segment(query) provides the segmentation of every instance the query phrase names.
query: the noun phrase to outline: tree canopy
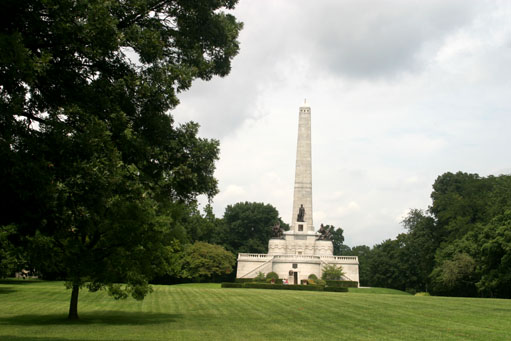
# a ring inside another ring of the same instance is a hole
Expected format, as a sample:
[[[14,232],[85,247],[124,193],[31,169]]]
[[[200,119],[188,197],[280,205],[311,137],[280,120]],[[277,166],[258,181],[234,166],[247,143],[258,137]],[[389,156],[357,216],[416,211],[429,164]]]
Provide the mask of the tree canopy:
[[[282,221],[276,208],[269,204],[245,202],[241,202],[226,207],[223,219],[223,238],[226,248],[235,253],[267,253],[268,242],[272,234],[272,227],[278,222],[284,230],[289,230],[289,226]]]
[[[438,177],[433,185],[432,204],[427,211],[412,209],[402,222],[406,232],[399,235],[393,240],[387,240],[371,248],[365,247],[364,256],[359,255],[361,284],[375,286],[381,286],[411,291],[427,291],[434,294],[456,296],[475,296],[511,298],[511,209],[511,175],[481,177],[476,174],[448,172]],[[349,251],[355,255],[354,251],[358,246]]]
[[[73,289],[69,317],[77,318],[78,289],[86,283],[92,291],[106,286],[115,297],[124,297],[129,294],[140,300],[149,291],[148,282],[153,275],[172,271],[175,244],[170,231],[175,220],[176,206],[193,202],[199,193],[212,197],[218,191],[213,173],[218,153],[218,142],[197,137],[198,125],[193,122],[177,126],[168,112],[178,104],[177,93],[189,88],[194,78],[208,80],[215,75],[224,76],[229,73],[231,60],[239,51],[237,37],[242,25],[224,10],[235,7],[237,0],[199,1],[177,0],[132,0],[122,1],[66,0],[26,1],[6,0],[0,4],[0,111],[0,157],[3,163],[0,172],[1,202],[0,226],[14,225],[33,263],[41,270],[63,273]],[[127,284],[121,287],[112,283],[122,282]]]
[[[232,272],[233,267],[236,262],[236,258],[231,252],[227,251],[222,247],[218,245],[209,244],[204,242],[196,242],[193,244],[188,244],[181,255],[179,262],[181,267],[180,276],[186,278],[207,279],[214,275],[228,274]]]

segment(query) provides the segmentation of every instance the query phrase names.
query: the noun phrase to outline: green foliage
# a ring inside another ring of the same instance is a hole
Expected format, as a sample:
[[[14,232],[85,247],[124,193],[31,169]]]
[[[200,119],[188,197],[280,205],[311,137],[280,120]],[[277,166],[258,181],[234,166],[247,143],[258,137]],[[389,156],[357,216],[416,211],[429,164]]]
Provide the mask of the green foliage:
[[[415,293],[415,296],[430,296],[430,293],[426,292],[419,292]]]
[[[206,243],[222,245],[223,241],[221,237],[222,229],[222,219],[216,218],[213,212],[212,206],[209,204],[204,207],[203,213],[201,213],[196,205],[182,205],[183,207],[175,214],[177,222],[182,226],[184,234],[182,240],[184,242],[189,243],[193,243],[197,241],[208,242]]]
[[[344,273],[341,266],[337,266],[334,264],[327,264],[323,266],[321,279],[326,281],[327,280],[341,280]]]
[[[510,225],[508,212],[511,204],[511,175],[503,175],[496,177],[490,176],[483,179],[476,174],[468,174],[459,172],[455,174],[447,173],[439,177],[435,183],[432,195],[434,201],[431,210],[437,219],[437,228],[444,230],[443,242],[436,252],[435,267],[430,276],[434,284],[433,292],[439,294],[461,296],[473,296],[477,295],[493,297],[511,297],[509,270],[509,260],[511,238],[506,237]]]
[[[375,294],[396,295],[402,295],[411,296],[408,292],[395,289],[384,288],[374,287],[360,287],[358,288],[350,288],[347,290],[351,293],[371,294]]]
[[[474,287],[473,278],[476,265],[475,260],[469,255],[465,253],[455,254],[452,260],[445,260],[437,270],[439,270],[438,279],[441,283],[440,284],[451,290],[460,286],[465,286]]]
[[[324,287],[323,291],[334,292],[348,292],[348,287],[333,287],[327,286],[325,287]]]
[[[354,281],[336,280],[326,280],[326,285],[329,287],[334,287],[353,288],[357,288],[358,286],[358,282]]]
[[[180,257],[179,263],[181,268],[180,272],[180,276],[187,278],[194,278],[207,279],[214,275],[228,274],[231,273],[236,260],[235,256],[231,252],[227,251],[222,247],[218,245],[209,244],[204,242],[194,242],[196,243],[185,246],[184,250]]]
[[[27,250],[30,263],[44,274],[54,272],[73,283],[73,294],[85,283],[90,282],[93,288],[106,287],[116,297],[132,296],[138,299],[150,291],[148,282],[153,276],[176,272],[174,254],[180,246],[172,240],[186,238],[176,216],[181,206],[192,204],[201,193],[211,197],[217,193],[217,184],[213,175],[218,153],[218,141],[198,138],[198,124],[188,123],[176,126],[168,112],[178,104],[176,93],[188,89],[194,79],[210,80],[214,75],[225,76],[230,70],[230,62],[240,49],[237,39],[241,24],[224,11],[234,9],[237,0],[224,0],[207,2],[135,0],[128,3],[116,1],[28,0],[1,2],[0,9],[2,14],[0,42],[0,111],[0,158],[3,164],[0,170],[0,226],[15,225],[19,236],[17,243]],[[126,286],[114,286],[119,282],[126,282]]]
[[[11,238],[16,238],[16,227],[12,225],[5,226],[0,226],[0,278],[8,277],[13,275],[15,271],[21,270],[25,262],[22,255],[22,251],[18,248],[11,242]]]
[[[275,272],[270,272],[266,274],[266,278],[267,280],[270,279],[270,280],[272,279],[276,280],[280,278],[279,277],[277,273]]]
[[[373,286],[391,288],[402,290],[406,290],[408,286],[411,286],[417,282],[417,268],[410,265],[414,260],[409,248],[406,247],[409,237],[407,234],[401,234],[394,240],[387,240],[375,246],[372,251],[369,267],[371,274],[369,285]]]
[[[433,202],[430,210],[437,220],[439,225],[444,229],[445,238],[450,241],[460,238],[470,230],[476,222],[487,221],[490,217],[487,210],[489,202],[488,198],[493,186],[494,177],[482,178],[476,174],[470,174],[459,172],[455,174],[448,172],[438,177],[433,185],[433,191],[431,195]]]
[[[221,285],[222,288],[243,288],[243,283],[238,283],[226,282],[222,282]]]
[[[340,255],[342,254],[344,239],[343,233],[343,229],[339,227],[340,228],[336,228],[332,226],[331,233],[332,237],[333,249],[333,254],[336,255]]]
[[[308,284],[313,285],[317,285],[318,283],[318,277],[314,274],[310,274],[308,277]]]
[[[265,282],[266,278],[265,274],[262,272],[258,272],[257,276],[253,279],[253,281],[260,282]]]
[[[237,283],[243,283],[250,282],[254,282],[254,279],[252,278],[236,278],[235,281]]]
[[[404,290],[411,292],[424,291],[439,295],[499,297],[511,298],[511,256],[511,220],[509,210],[511,206],[511,175],[481,177],[477,174],[457,173],[446,173],[438,177],[433,185],[432,204],[428,212],[412,209],[402,223],[408,232],[401,234],[394,240],[387,240],[359,255],[361,285],[379,286]],[[350,253],[357,256],[353,248]]]
[[[511,297],[511,210],[507,210],[502,214],[497,216],[488,224],[475,232],[476,236],[477,244],[480,250],[478,266],[481,273],[481,278],[476,284],[478,290],[486,296],[493,297]]]
[[[248,282],[249,283],[243,283],[243,287],[246,288],[264,289],[287,290],[292,290],[313,291],[323,291],[324,287],[323,286],[315,285],[289,285],[277,284]]]
[[[364,245],[356,246],[350,249],[349,247],[345,248],[345,251],[341,251],[341,255],[352,256],[357,256],[359,263],[359,280],[361,286],[369,286],[371,276],[370,267],[371,247]]]
[[[225,247],[234,253],[267,253],[268,242],[271,237],[273,227],[278,221],[286,231],[290,228],[279,218],[279,214],[276,208],[268,204],[243,202],[227,206],[223,218],[224,227],[223,238]]]

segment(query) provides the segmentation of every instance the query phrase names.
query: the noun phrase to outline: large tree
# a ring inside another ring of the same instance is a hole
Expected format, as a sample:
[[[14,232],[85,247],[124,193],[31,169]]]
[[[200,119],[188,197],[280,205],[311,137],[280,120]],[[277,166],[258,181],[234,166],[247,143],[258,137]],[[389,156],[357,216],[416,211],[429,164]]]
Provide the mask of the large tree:
[[[287,231],[290,227],[282,221],[276,208],[269,204],[250,202],[241,202],[233,205],[227,205],[223,218],[223,237],[222,235],[223,244],[226,248],[234,253],[266,253],[268,250],[268,242],[271,237],[272,231],[272,226],[278,223]]]
[[[371,277],[370,268],[369,269],[370,263],[370,258],[372,254],[370,247],[365,245],[358,245],[360,246],[355,246],[351,248],[347,247],[345,252],[341,250],[341,255],[357,256],[359,263],[359,281],[361,286],[368,286]]]
[[[4,0],[0,5],[0,157],[3,163],[0,169],[0,225],[16,225],[17,233],[26,244],[32,263],[43,271],[56,271],[66,277],[72,290],[69,318],[78,318],[77,307],[79,289],[86,283],[92,291],[106,286],[115,297],[125,297],[128,293],[140,300],[150,290],[147,283],[153,275],[172,270],[174,212],[182,205],[193,202],[198,194],[214,195],[217,191],[216,181],[213,176],[214,162],[218,157],[218,142],[197,137],[198,125],[193,123],[176,126],[168,112],[178,104],[177,92],[186,90],[196,78],[207,80],[215,75],[228,75],[231,60],[238,52],[237,36],[242,25],[223,9],[232,9],[238,0],[193,1],[185,0],[132,0],[114,1],[92,0]],[[126,286],[112,284],[124,282]]]
[[[413,270],[416,276],[411,276],[410,279],[415,278],[415,283],[408,282],[408,287],[412,287],[416,290],[429,291],[429,276],[433,269],[435,264],[435,253],[441,243],[442,231],[438,229],[438,224],[436,224],[434,218],[429,215],[422,210],[412,209],[402,222],[403,226],[408,230],[404,252],[408,256],[404,258],[409,261],[405,266]]]

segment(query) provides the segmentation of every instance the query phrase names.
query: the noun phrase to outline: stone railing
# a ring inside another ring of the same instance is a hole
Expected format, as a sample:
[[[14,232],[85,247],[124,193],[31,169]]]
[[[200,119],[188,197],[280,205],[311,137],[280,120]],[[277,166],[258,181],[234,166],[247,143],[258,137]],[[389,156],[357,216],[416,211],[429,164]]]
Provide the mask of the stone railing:
[[[273,257],[272,255],[264,254],[243,253],[242,253],[238,254],[238,259],[253,260],[262,260],[269,259]]]
[[[244,253],[240,253],[238,256],[238,260],[264,261],[272,258],[276,260],[288,260],[317,261],[322,261],[347,262],[354,262],[358,263],[358,256],[338,256],[320,255],[297,255],[293,254],[275,255],[262,254]]]
[[[311,260],[318,261],[320,260],[320,256],[312,255],[299,255],[290,254],[286,255],[274,255],[274,259],[279,260]]]
[[[322,261],[323,260],[327,260],[346,261],[358,262],[358,257],[356,256],[321,256]]]

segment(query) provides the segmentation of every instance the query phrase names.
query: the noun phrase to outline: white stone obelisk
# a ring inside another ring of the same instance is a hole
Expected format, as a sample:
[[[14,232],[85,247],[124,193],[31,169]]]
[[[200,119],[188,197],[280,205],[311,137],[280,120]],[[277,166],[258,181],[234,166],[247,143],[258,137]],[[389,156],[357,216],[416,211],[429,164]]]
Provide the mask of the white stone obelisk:
[[[292,228],[293,232],[307,232],[314,231],[312,209],[312,177],[311,154],[311,111],[310,107],[304,104],[299,110],[299,118],[296,160],[295,179],[293,207]],[[302,204],[304,212],[304,223],[298,222],[298,217]]]

